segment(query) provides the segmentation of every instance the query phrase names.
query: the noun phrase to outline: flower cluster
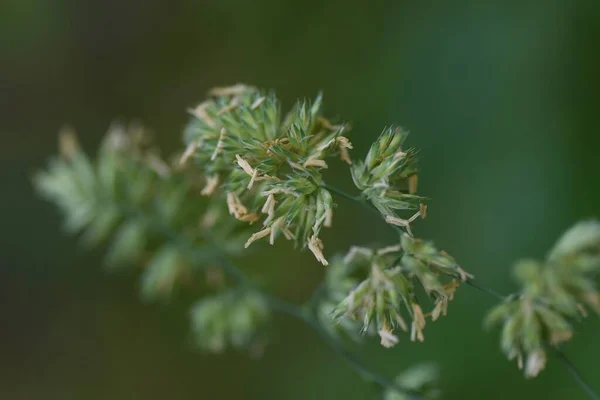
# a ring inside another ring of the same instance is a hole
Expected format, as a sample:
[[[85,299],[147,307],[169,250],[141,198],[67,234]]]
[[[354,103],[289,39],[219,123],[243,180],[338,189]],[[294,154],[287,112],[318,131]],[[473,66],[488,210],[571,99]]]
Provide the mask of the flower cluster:
[[[423,198],[416,195],[418,178],[416,151],[411,148],[403,150],[402,146],[409,133],[398,127],[388,127],[378,138],[371,147],[364,161],[354,163],[351,170],[353,180],[357,188],[361,190],[362,196],[370,202],[382,215],[388,223],[402,227],[411,233],[410,223],[420,216],[424,218],[426,214],[426,208],[422,202]],[[417,212],[408,219],[404,219],[397,213],[404,210],[417,210]]]
[[[319,237],[320,229],[332,225],[333,203],[331,194],[325,189],[321,171],[328,167],[326,159],[337,155],[350,164],[348,150],[353,147],[343,133],[348,130],[346,125],[333,125],[321,115],[321,95],[313,102],[298,102],[286,116],[281,116],[280,105],[275,96],[244,85],[238,85],[231,87],[214,89],[211,93],[212,97],[191,110],[193,117],[184,134],[187,148],[181,159],[182,165],[191,161],[208,176],[204,194],[225,198],[231,215],[243,222],[253,223],[262,220],[262,228],[248,239],[247,246],[256,240],[267,237],[272,245],[277,236],[282,235],[303,248],[308,247],[322,264],[328,264],[322,252],[323,244]]]
[[[65,216],[65,228],[72,233],[83,232],[83,240],[88,245],[96,245],[110,240],[105,263],[112,267],[136,265],[142,268],[141,288],[143,297],[149,300],[169,297],[176,286],[192,278],[192,264],[197,261],[194,252],[206,245],[204,238],[207,232],[226,246],[228,251],[233,252],[242,248],[242,239],[235,223],[217,222],[227,209],[199,203],[202,198],[193,178],[176,171],[149,147],[149,138],[143,128],[133,125],[126,128],[120,125],[113,125],[109,130],[95,160],[91,160],[79,147],[75,134],[67,129],[60,134],[61,156],[53,160],[47,171],[41,172],[35,177],[36,186],[42,195],[56,203]],[[173,233],[177,233],[179,241],[173,242]]]
[[[463,271],[447,253],[437,250],[431,243],[418,240],[407,234],[402,234],[401,244],[374,250],[367,248],[353,247],[345,258],[328,270],[329,280],[339,282],[332,292],[339,298],[341,293],[345,293],[345,297],[339,303],[334,312],[334,319],[343,321],[348,319],[362,323],[361,333],[378,334],[384,347],[392,347],[397,344],[398,338],[393,332],[398,328],[407,332],[408,326],[402,314],[406,314],[410,319],[411,340],[424,341],[423,331],[428,315],[434,321],[447,313],[448,302],[452,299],[457,287],[471,276]],[[430,313],[425,314],[417,295],[417,287],[422,287],[433,303],[434,307]],[[353,325],[344,325],[351,329]]]
[[[269,322],[271,308],[293,315],[326,334],[359,340],[363,335],[378,336],[383,347],[394,347],[399,341],[396,330],[410,331],[411,341],[423,341],[425,324],[447,314],[449,303],[458,287],[472,278],[446,253],[437,249],[432,243],[413,237],[411,223],[427,214],[423,197],[417,195],[416,150],[402,147],[408,133],[400,128],[386,128],[371,147],[364,161],[351,161],[347,124],[333,124],[322,116],[322,96],[312,101],[300,101],[285,115],[276,96],[245,85],[212,89],[208,99],[189,111],[192,117],[184,133],[185,148],[173,162],[165,162],[151,146],[146,133],[140,126],[112,126],[94,161],[86,156],[69,130],[60,135],[60,156],[34,179],[39,193],[59,206],[70,232],[82,233],[85,244],[94,245],[109,241],[106,262],[112,266],[135,265],[142,268],[141,287],[143,297],[150,300],[168,298],[179,285],[196,278],[197,271],[205,274],[216,293],[196,301],[190,313],[195,341],[201,349],[218,352],[231,348],[259,353],[264,343],[264,329]],[[596,278],[600,271],[600,222],[588,221],[576,225],[561,238],[544,262],[522,261],[514,269],[522,288],[489,313],[487,324],[503,323],[502,348],[510,358],[516,358],[528,377],[536,376],[546,363],[546,345],[555,346],[572,338],[572,321],[585,316],[589,309],[600,313],[600,298]],[[383,248],[352,247],[346,255],[335,257],[325,272],[325,282],[306,305],[292,305],[264,292],[228,259],[263,237],[272,245],[280,235],[311,251],[320,263],[328,265],[320,235],[323,228],[333,225],[334,193],[369,204],[381,214],[383,220],[401,232],[399,243]],[[401,400],[416,395],[424,399],[436,399],[438,392],[433,385],[438,371],[427,366],[401,374],[394,385],[378,380],[387,389],[384,395],[386,400]],[[351,176],[361,195],[354,197],[326,184],[323,175],[332,157],[338,157],[350,166]]]
[[[488,325],[503,323],[501,346],[510,359],[517,359],[519,367],[524,368],[526,377],[536,377],[546,364],[546,344],[554,346],[569,340],[573,334],[572,321],[587,316],[586,306],[596,312],[600,313],[600,295],[595,278],[600,272],[600,223],[596,221],[585,221],[576,225],[564,234],[543,263],[532,260],[522,260],[515,265],[515,275],[521,285],[521,291],[516,295],[510,296],[490,312],[486,321]]]
[[[260,333],[269,320],[270,313],[267,303],[258,293],[241,289],[239,290],[228,290],[213,296],[201,299],[193,306],[191,312],[192,330],[196,342],[201,349],[213,352],[222,352],[229,346],[239,350],[248,349],[254,349],[256,353],[261,353],[263,340]]]

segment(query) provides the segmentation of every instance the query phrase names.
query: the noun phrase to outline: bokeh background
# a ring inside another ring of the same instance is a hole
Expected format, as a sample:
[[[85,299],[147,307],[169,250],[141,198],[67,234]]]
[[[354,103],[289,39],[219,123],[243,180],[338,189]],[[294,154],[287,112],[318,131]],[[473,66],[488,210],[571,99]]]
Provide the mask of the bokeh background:
[[[514,289],[509,270],[515,258],[544,256],[560,233],[578,219],[600,215],[598,115],[600,111],[600,1],[338,1],[224,0],[207,1],[111,0],[3,0],[0,5],[0,157],[1,161],[0,342],[0,398],[5,399],[366,399],[377,395],[307,327],[287,317],[277,317],[270,345],[263,359],[253,360],[243,354],[203,355],[190,350],[186,304],[150,305],[139,302],[135,277],[109,275],[101,266],[101,252],[86,252],[60,231],[60,221],[53,207],[36,199],[29,180],[55,150],[57,128],[67,122],[76,126],[86,148],[93,151],[111,120],[137,118],[153,129],[159,144],[169,151],[178,149],[188,107],[197,104],[211,86],[244,82],[275,90],[289,107],[297,97],[312,97],[322,88],[328,115],[352,121],[355,155],[363,155],[385,125],[400,124],[413,132],[408,143],[421,149],[421,192],[431,197],[429,217],[416,226],[418,235],[436,240],[484,284],[504,293]],[[498,332],[483,332],[481,319],[494,300],[467,286],[459,292],[448,317],[427,327],[425,344],[410,343],[406,337],[390,352],[370,344],[358,349],[368,363],[389,377],[417,362],[435,360],[441,364],[444,399],[586,399],[584,393],[555,359],[537,380],[526,381],[498,349]],[[321,278],[322,268],[307,253],[294,253],[284,245],[245,262],[261,266],[264,281],[288,300],[302,302]],[[386,243],[390,231],[354,206],[341,200],[334,228],[325,233],[328,254],[345,250],[349,244]],[[578,326],[577,336],[565,349],[595,388],[600,391],[600,324],[594,316]],[[340,186],[350,188],[348,176],[340,169],[332,179]]]

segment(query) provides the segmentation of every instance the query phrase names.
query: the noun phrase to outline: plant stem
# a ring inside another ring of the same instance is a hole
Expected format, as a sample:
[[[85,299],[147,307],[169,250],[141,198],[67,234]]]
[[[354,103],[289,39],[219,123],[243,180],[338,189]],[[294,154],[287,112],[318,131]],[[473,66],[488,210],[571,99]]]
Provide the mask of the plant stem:
[[[567,369],[569,372],[578,383],[581,386],[591,399],[596,400],[600,400],[600,397],[591,387],[584,379],[581,374],[571,361],[567,357],[562,351],[555,347],[552,348],[556,356]]]
[[[380,212],[364,199],[360,196],[353,196],[336,187],[323,183],[321,187],[339,196],[354,202],[358,203],[359,205],[380,218],[381,216]],[[400,228],[400,227],[386,223],[386,225],[401,235],[405,232]]]
[[[353,196],[345,192],[338,188],[324,183],[321,187],[328,190],[333,193],[352,201],[360,202],[361,204],[365,204],[362,200],[360,196]]]
[[[383,388],[392,389],[406,396],[412,400],[423,400],[423,397],[419,393],[402,387],[397,383],[390,380],[368,369],[350,352],[343,347],[340,342],[323,329],[316,320],[312,325],[319,334],[339,356],[346,360],[352,368],[362,376],[372,380],[373,381]]]
[[[480,285],[473,282],[473,279],[467,279],[465,283],[470,286],[475,288],[496,298],[503,301],[508,297],[504,296],[493,290],[488,288],[485,286]]]

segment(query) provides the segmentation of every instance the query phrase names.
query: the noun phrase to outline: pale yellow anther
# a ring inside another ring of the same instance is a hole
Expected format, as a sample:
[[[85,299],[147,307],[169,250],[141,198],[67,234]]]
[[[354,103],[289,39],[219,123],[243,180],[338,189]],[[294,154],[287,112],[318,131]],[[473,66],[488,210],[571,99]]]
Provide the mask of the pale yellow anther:
[[[236,97],[232,99],[231,103],[221,109],[217,112],[217,116],[221,116],[226,113],[233,110],[239,106],[240,105],[239,101],[240,100]]]
[[[305,168],[308,167],[328,168],[328,166],[324,160],[310,157],[303,165]]]
[[[322,252],[324,246],[321,240],[313,235],[308,241],[308,247],[314,255],[316,259],[320,262],[325,266],[329,265],[328,264],[328,263],[324,256]]]
[[[415,175],[411,175],[408,179],[409,191],[410,194],[415,194],[417,193],[418,181],[418,175],[414,174]]]
[[[419,206],[419,212],[422,219],[426,218],[427,212],[427,205],[420,203]]]
[[[219,138],[217,144],[213,153],[211,157],[211,161],[214,161],[222,149],[224,145],[224,141],[226,136],[226,131],[224,127],[221,128],[221,129]]]
[[[324,226],[329,228],[330,227],[332,226],[333,212],[331,208],[328,208],[325,212]]]
[[[387,326],[384,326],[383,328],[378,331],[378,335],[379,335],[381,339],[380,343],[383,347],[388,348],[394,347],[397,344],[399,340],[397,336],[391,333],[391,332]]]
[[[271,227],[268,227],[264,229],[251,235],[251,236],[247,241],[245,244],[245,248],[247,248],[255,241],[270,235],[271,233]]]
[[[247,188],[249,191],[252,187],[255,181],[258,180],[258,169],[255,169],[247,186]]]
[[[237,163],[251,178],[248,185],[247,184],[247,189],[252,189],[254,182],[266,179],[273,178],[267,175],[259,176],[259,170],[251,167],[249,163],[239,155],[236,154]]]
[[[214,128],[216,126],[214,121],[208,114],[206,110],[209,105],[209,102],[205,102],[193,109],[188,109],[188,112],[192,115],[206,123],[209,127]]]
[[[206,183],[204,187],[201,191],[201,195],[205,196],[209,196],[213,194],[219,183],[219,176],[220,175],[216,174],[211,176],[206,177]]]
[[[201,142],[199,141],[194,141],[187,146],[179,161],[179,165],[182,166],[186,164],[188,160],[192,157],[197,149],[201,147]]]
[[[349,140],[345,137],[344,136],[340,136],[336,138],[336,139],[339,144],[340,148],[340,158],[349,165],[353,165],[349,154],[348,149],[353,149],[353,147]]]
[[[544,350],[538,350],[528,355],[526,364],[525,369],[525,373],[526,377],[536,377],[545,367],[547,359]]]
[[[261,212],[270,216],[273,216],[275,212],[275,207],[276,201],[273,194],[269,194],[261,210]]]
[[[254,110],[258,108],[266,99],[266,98],[267,97],[263,96],[254,101],[250,107],[251,110]]]
[[[474,275],[468,273],[458,266],[455,266],[456,270],[460,277],[463,282],[468,281],[466,280],[470,279],[474,278]]]
[[[448,298],[446,297],[441,297],[443,298],[439,299],[434,308],[431,314],[432,320],[433,321],[435,321],[442,315],[446,316],[448,303]]]
[[[254,222],[255,222],[260,219],[259,215],[258,215],[254,213],[249,213],[239,217],[238,220],[242,222],[247,222],[251,224]]]
[[[280,230],[285,236],[289,239],[285,233],[286,230],[284,226],[285,221],[285,217],[280,217],[273,223],[271,227],[270,238],[269,242],[272,246],[273,245],[278,231]]]
[[[209,94],[213,96],[226,96],[239,95],[252,90],[252,87],[242,84],[236,84],[236,85],[225,87],[216,87],[210,90]]]
[[[227,192],[227,202],[229,213],[238,219],[249,213],[247,209],[242,203],[238,196],[232,192]]]
[[[411,236],[413,236],[412,231],[410,225],[413,221],[414,222],[421,214],[420,210],[408,219],[403,219],[398,217],[390,216],[391,215],[386,216],[385,221],[390,224],[398,226],[403,227],[407,230],[407,233]]]
[[[295,240],[296,238],[296,237],[289,229],[285,224],[282,224],[281,228],[280,228],[284,236],[287,240]]]
[[[413,341],[417,340],[423,343],[424,339],[423,330],[425,328],[426,322],[425,317],[421,308],[418,304],[412,304],[413,316],[413,321],[411,327],[411,340]]]

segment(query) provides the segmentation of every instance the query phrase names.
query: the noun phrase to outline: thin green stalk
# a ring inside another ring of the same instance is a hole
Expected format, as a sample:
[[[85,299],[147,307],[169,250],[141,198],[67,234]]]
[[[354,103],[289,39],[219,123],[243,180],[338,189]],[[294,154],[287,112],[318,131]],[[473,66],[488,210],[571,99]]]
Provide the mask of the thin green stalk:
[[[321,187],[328,190],[333,193],[352,201],[356,201],[362,203],[360,204],[365,204],[362,200],[360,196],[353,196],[347,193],[336,187],[328,185],[329,184],[322,184]]]
[[[360,196],[353,196],[336,187],[326,184],[322,184],[321,187],[339,196],[354,202],[358,203],[359,205],[380,218],[381,216],[380,212],[376,209],[368,202],[364,198]],[[386,223],[386,225],[401,235],[405,232],[400,227]]]
[[[493,290],[479,284],[475,283],[474,283],[473,279],[467,279],[465,283],[470,286],[475,288],[496,298],[503,301],[508,297],[504,296]]]
[[[320,326],[318,322],[314,321],[313,327],[319,334],[330,346],[337,354],[348,362],[352,368],[362,376],[371,380],[383,388],[392,389],[406,396],[412,400],[423,400],[422,396],[416,392],[402,387],[397,383],[390,380],[364,367],[364,365],[350,352],[344,348],[338,340],[334,338]]]
[[[555,354],[558,359],[565,367],[573,377],[588,395],[591,399],[596,400],[600,400],[600,397],[591,387],[585,380],[580,372],[561,350],[553,346],[552,348]]]
[[[390,380],[370,370],[352,353],[343,347],[340,341],[335,338],[322,327],[316,318],[307,312],[304,312],[302,308],[287,302],[261,291],[260,293],[265,297],[273,310],[282,312],[301,320],[314,329],[319,335],[332,349],[335,353],[346,361],[359,375],[376,383],[384,389],[393,389],[413,400],[423,400],[422,396],[416,392],[402,387],[397,383]]]

